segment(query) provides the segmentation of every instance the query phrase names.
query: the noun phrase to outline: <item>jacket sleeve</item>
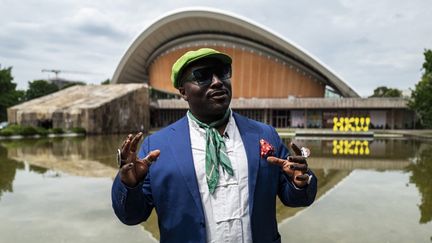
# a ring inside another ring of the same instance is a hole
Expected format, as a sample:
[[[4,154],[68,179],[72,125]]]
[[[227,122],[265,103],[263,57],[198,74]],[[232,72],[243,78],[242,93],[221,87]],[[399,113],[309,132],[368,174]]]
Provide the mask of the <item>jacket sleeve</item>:
[[[152,198],[150,172],[149,172],[144,180],[135,187],[131,188],[127,186],[121,182],[119,174],[115,177],[112,187],[111,197],[112,201],[112,206],[116,215],[124,224],[131,225],[135,225],[140,223],[144,221],[149,217],[154,206]],[[148,136],[144,141],[141,147],[138,157],[142,158],[148,153],[149,141]]]
[[[294,207],[302,207],[311,205],[315,199],[317,191],[317,178],[310,169],[307,174],[313,175],[310,184],[305,187],[300,189],[294,186],[293,182],[289,178],[281,168],[279,174],[278,191],[278,195],[283,204],[287,206]],[[273,138],[277,145],[276,148],[276,154],[278,158],[286,159],[289,154],[289,152],[283,141],[281,139],[274,128],[272,127]]]

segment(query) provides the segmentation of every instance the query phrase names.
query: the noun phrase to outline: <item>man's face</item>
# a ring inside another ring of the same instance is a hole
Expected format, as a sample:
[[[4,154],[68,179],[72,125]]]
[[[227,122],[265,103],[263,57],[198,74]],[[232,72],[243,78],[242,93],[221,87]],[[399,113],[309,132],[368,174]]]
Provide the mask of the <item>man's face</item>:
[[[231,84],[231,65],[225,65],[216,59],[205,59],[199,60],[189,65],[184,71],[180,80],[181,86],[179,90],[183,97],[189,104],[189,108],[193,115],[203,122],[210,122],[221,118],[228,108],[232,97]]]

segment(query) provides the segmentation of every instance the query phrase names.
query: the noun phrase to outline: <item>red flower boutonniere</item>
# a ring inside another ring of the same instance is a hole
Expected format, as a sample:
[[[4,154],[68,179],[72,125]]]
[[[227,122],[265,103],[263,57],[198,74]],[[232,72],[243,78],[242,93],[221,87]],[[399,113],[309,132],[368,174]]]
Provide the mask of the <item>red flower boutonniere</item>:
[[[266,158],[266,157],[274,155],[274,153],[275,151],[273,146],[265,140],[264,139],[260,139],[260,154],[262,158]]]

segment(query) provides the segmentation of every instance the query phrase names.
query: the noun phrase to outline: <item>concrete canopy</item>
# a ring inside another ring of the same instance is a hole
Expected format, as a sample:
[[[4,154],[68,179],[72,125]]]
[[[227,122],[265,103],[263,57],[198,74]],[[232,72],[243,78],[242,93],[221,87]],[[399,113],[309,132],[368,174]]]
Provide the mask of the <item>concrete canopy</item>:
[[[314,72],[321,77],[322,82],[329,86],[342,96],[347,97],[358,97],[360,96],[338,76],[318,60],[299,47],[267,29],[241,17],[225,13],[211,9],[197,9],[185,9],[173,12],[161,18],[144,30],[135,40],[123,56],[112,78],[112,83],[140,83],[149,81],[149,67],[154,59],[168,48],[172,48],[181,43],[182,39],[188,40],[202,36],[227,36],[227,38],[235,39],[261,46],[272,53],[290,60]]]

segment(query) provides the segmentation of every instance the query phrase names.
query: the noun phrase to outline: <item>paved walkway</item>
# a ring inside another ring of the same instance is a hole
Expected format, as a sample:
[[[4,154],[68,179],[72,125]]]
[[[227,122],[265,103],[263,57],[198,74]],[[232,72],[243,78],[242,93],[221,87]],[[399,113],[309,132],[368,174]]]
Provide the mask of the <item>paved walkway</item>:
[[[374,131],[376,135],[400,135],[404,137],[412,138],[427,139],[432,139],[432,130],[428,129],[423,129],[421,130],[376,130]]]

